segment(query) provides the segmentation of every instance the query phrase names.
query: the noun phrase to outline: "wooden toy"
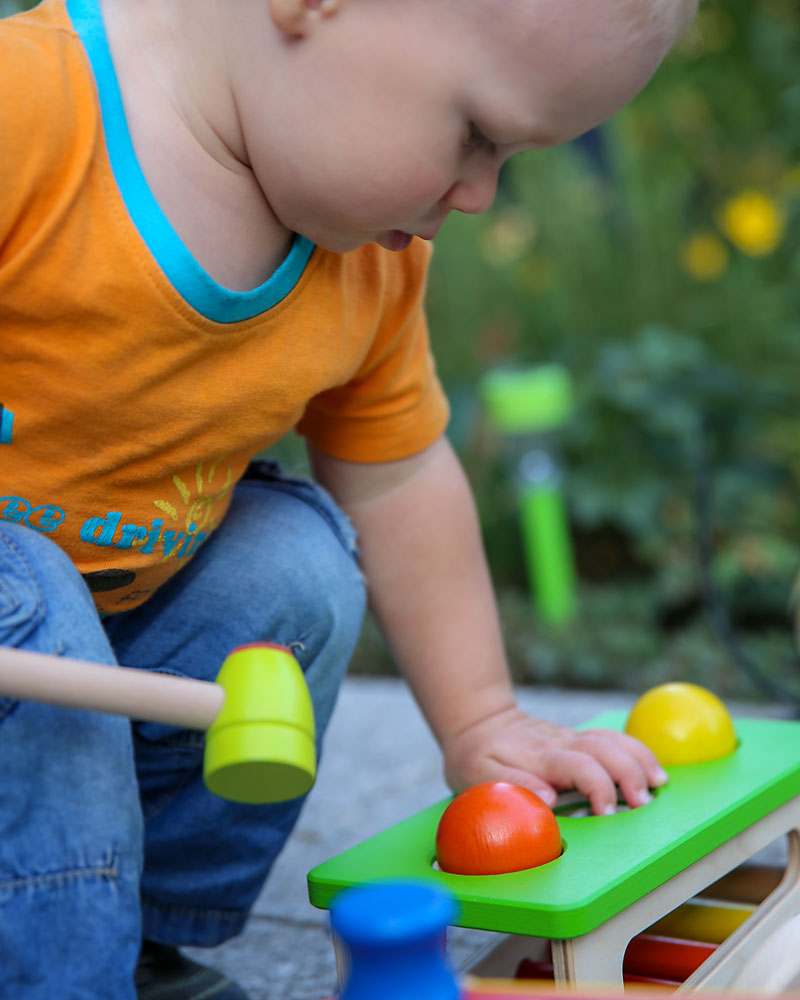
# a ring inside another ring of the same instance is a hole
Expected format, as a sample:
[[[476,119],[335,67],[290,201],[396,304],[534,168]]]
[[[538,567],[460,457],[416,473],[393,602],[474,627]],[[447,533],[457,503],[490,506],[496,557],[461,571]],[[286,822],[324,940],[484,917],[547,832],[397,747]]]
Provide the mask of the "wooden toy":
[[[303,674],[290,650],[273,644],[255,644],[236,648],[225,660],[214,683],[125,667],[113,667],[4,647],[0,649],[0,694],[8,697],[110,713],[192,729],[207,729],[203,777],[209,790],[220,796],[242,802],[259,803],[282,801],[304,795],[313,784],[316,768],[313,709]]]
[[[457,902],[448,893],[429,884],[398,881],[378,883],[346,889],[335,898],[331,908],[331,925],[341,953],[346,956],[345,984],[339,1000],[471,1000],[527,996],[545,998],[564,996],[545,981],[552,978],[552,964],[525,962],[517,977],[536,976],[536,981],[489,980],[468,976],[459,984],[446,958],[445,933],[458,911]],[[638,934],[627,948],[625,963],[630,970],[625,983],[663,984],[673,993],[682,980],[714,951],[714,946]],[[800,929],[800,915],[779,931],[751,961],[761,963],[763,974],[777,982],[773,969],[781,964],[779,952],[790,947],[789,931],[795,936]],[[584,995],[597,1000],[615,995],[594,990]]]
[[[735,986],[746,962],[779,926],[800,910],[800,722],[741,719],[736,721],[738,744],[734,753],[705,763],[668,767],[669,784],[657,790],[652,804],[610,816],[577,818],[556,807],[564,848],[560,858],[532,870],[492,876],[457,876],[433,869],[435,828],[448,800],[438,803],[310,871],[308,878],[311,903],[326,908],[340,889],[384,878],[423,880],[452,893],[460,904],[459,925],[497,932],[490,951],[471,969],[479,976],[510,975],[522,959],[533,957],[543,941],[550,940],[557,983],[622,985],[623,954],[632,938],[782,835],[788,835],[788,864],[781,883],[681,986],[681,990]],[[624,713],[606,713],[586,725],[622,729]],[[793,953],[790,960],[800,966],[800,955]]]

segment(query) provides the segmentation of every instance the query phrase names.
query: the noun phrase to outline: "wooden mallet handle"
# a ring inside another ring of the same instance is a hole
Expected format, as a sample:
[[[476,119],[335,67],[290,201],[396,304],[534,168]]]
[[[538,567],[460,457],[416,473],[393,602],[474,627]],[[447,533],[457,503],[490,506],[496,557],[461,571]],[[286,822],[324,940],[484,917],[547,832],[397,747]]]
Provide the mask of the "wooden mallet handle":
[[[219,714],[225,698],[225,691],[220,684],[131,668],[102,665],[80,660],[0,646],[0,694],[14,699],[38,701],[61,706],[98,711],[192,729],[208,729]]]

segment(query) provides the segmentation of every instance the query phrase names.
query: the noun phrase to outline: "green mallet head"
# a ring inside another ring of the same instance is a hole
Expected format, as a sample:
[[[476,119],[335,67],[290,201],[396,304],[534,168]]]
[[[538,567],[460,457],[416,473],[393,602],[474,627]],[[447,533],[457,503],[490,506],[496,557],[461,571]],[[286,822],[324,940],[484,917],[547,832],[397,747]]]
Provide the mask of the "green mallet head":
[[[203,777],[209,790],[221,797],[247,803],[266,803],[283,801],[301,796],[311,789],[316,775],[315,730],[312,704],[302,671],[292,653],[285,647],[269,644],[255,644],[236,648],[224,661],[216,680],[226,691],[223,706],[207,732]]]

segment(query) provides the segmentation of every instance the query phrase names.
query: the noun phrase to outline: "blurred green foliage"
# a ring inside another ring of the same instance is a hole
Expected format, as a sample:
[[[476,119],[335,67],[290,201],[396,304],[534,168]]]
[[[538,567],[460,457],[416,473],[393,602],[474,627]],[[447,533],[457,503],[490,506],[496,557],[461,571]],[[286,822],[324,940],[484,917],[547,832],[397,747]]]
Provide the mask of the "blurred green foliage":
[[[0,17],[10,16],[22,10],[30,8],[35,4],[29,0],[0,0]]]
[[[523,680],[638,688],[675,676],[700,681],[727,695],[757,696],[765,688],[735,665],[738,656],[800,698],[800,668],[794,665],[790,596],[800,548],[800,378],[800,39],[797,0],[712,0],[703,4],[693,27],[635,102],[583,141],[515,158],[506,165],[494,210],[482,218],[452,217],[438,238],[428,303],[439,370],[453,402],[452,436],[475,486],[516,677]],[[537,622],[528,603],[509,448],[488,429],[475,390],[482,372],[495,365],[533,365],[554,361],[565,364],[575,379],[579,407],[560,444],[581,585],[581,614],[570,628],[554,631]],[[706,624],[708,580],[731,627],[723,638]],[[705,525],[707,559],[698,540]]]

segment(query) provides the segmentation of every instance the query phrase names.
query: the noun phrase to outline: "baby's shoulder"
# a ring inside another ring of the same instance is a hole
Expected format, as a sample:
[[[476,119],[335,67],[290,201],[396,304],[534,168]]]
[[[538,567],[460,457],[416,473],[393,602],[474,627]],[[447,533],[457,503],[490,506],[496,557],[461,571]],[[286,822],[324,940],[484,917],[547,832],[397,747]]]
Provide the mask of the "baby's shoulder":
[[[28,149],[34,140],[58,141],[60,137],[74,136],[77,118],[84,118],[87,105],[93,102],[94,87],[83,49],[70,23],[63,4],[54,0],[47,0],[32,10],[0,21],[0,64],[3,68],[3,85],[0,98],[0,120],[2,124],[4,142],[13,142],[16,135],[26,141]]]
[[[0,220],[6,225],[18,206],[30,208],[58,186],[58,177],[72,170],[96,141],[100,127],[92,76],[83,51],[61,4],[51,0],[28,12],[0,21],[0,64],[3,68],[3,85],[0,89],[0,147],[3,151],[0,173],[3,190]]]

